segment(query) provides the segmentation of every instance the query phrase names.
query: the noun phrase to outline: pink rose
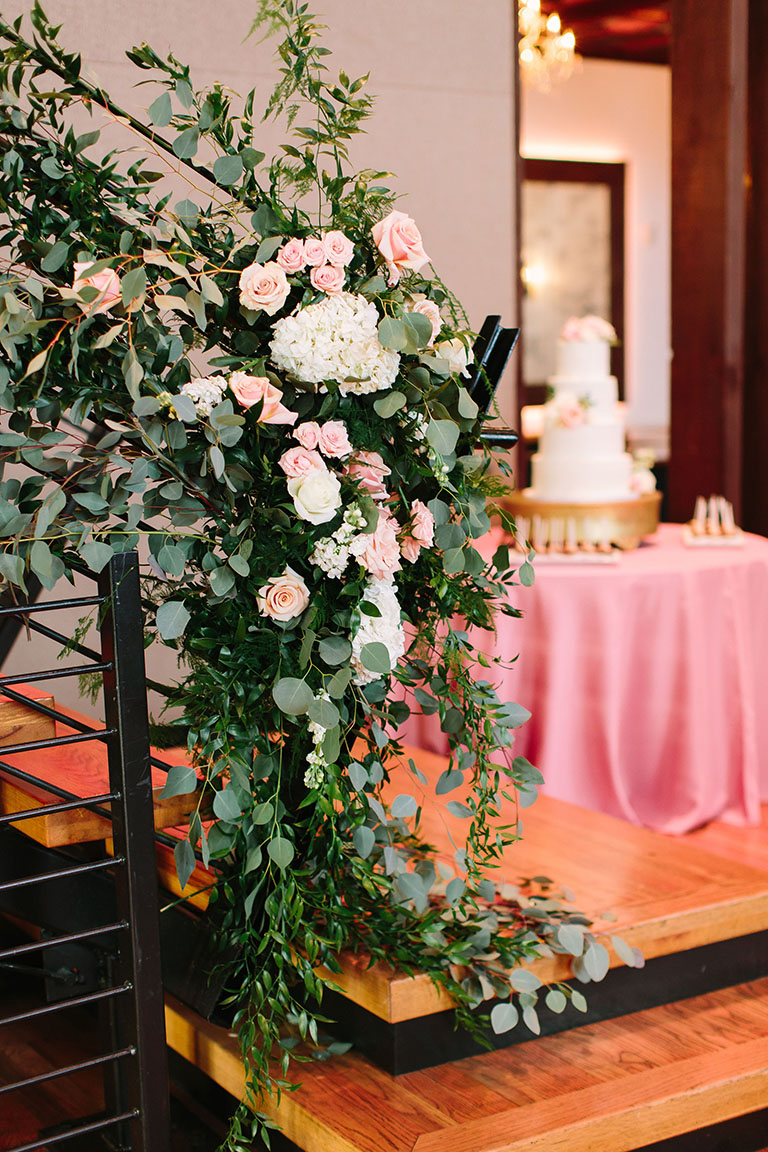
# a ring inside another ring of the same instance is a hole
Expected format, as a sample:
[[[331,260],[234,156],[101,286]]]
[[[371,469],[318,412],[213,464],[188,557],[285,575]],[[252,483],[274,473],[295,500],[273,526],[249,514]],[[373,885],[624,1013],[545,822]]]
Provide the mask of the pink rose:
[[[398,284],[401,272],[405,269],[419,270],[431,260],[424,250],[421,235],[413,219],[404,213],[393,210],[386,218],[376,223],[372,230],[373,239],[387,263],[390,285]]]
[[[384,483],[384,477],[390,475],[391,471],[385,464],[380,454],[376,452],[362,451],[356,454],[343,470],[346,475],[358,481],[369,493],[375,499],[386,499],[389,494]]]
[[[282,403],[282,392],[265,377],[254,377],[242,372],[234,372],[229,379],[229,387],[242,407],[249,408],[262,400],[262,408],[257,422],[265,424],[294,424],[298,417],[297,413],[291,412]]]
[[[406,307],[407,311],[418,313],[428,318],[432,326],[432,334],[428,342],[428,346],[432,345],[442,326],[442,320],[438,306],[434,301],[427,299],[421,299]]]
[[[268,315],[274,315],[284,304],[289,294],[290,290],[285,271],[276,261],[270,261],[263,265],[255,263],[245,268],[241,273],[239,280],[241,306],[253,311],[261,309]]]
[[[342,231],[336,230],[328,232],[323,235],[323,242],[327,259],[330,264],[338,266],[348,266],[354,254],[354,244]]]
[[[404,558],[410,562],[414,562],[417,558],[422,547],[428,547],[432,545],[434,538],[434,517],[427,507],[422,501],[417,500],[412,503],[411,514],[411,521],[400,541],[401,552]]]
[[[74,262],[73,268],[74,272],[73,289],[78,291],[86,287],[93,287],[99,292],[99,296],[88,304],[84,302],[79,306],[86,312],[107,313],[113,306],[121,301],[120,279],[113,268],[105,268],[91,276],[86,275],[89,268],[93,267],[96,261]]]
[[[293,435],[304,448],[313,449],[317,447],[319,438],[320,427],[318,423],[314,421],[307,421],[297,426],[294,430]]]
[[[296,273],[304,269],[306,265],[306,260],[304,248],[304,242],[299,238],[292,238],[279,250],[276,256],[276,260],[280,267],[284,269],[286,273]]]
[[[563,394],[556,403],[556,417],[558,425],[565,428],[574,428],[579,427],[584,424],[585,416],[585,410],[581,403],[574,397],[572,397],[568,394]]]
[[[397,520],[385,509],[380,509],[378,521],[375,530],[372,534],[360,534],[354,538],[350,550],[372,576],[379,579],[387,579],[400,569],[400,550],[397,539]]]
[[[345,424],[341,421],[328,421],[318,429],[318,446],[321,452],[327,456],[340,459],[346,457],[352,450]]]
[[[287,450],[280,458],[278,463],[287,476],[292,477],[303,476],[318,468],[325,469],[324,461],[317,451],[298,446]]]
[[[321,266],[312,268],[310,275],[310,280],[314,288],[330,294],[341,292],[344,286],[345,278],[345,272],[343,268],[328,263]]]
[[[327,257],[325,245],[323,241],[317,238],[309,238],[304,241],[304,252],[306,263],[312,267],[316,267],[326,263]]]
[[[262,586],[257,594],[257,601],[260,613],[275,620],[286,622],[300,615],[309,604],[309,591],[303,579],[292,569],[288,565],[283,575],[271,578],[266,585]]]

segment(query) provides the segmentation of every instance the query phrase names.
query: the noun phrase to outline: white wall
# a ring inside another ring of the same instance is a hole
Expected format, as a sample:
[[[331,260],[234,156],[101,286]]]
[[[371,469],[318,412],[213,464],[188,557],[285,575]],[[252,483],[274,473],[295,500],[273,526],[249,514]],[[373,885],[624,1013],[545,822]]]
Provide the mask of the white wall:
[[[463,303],[475,328],[489,312],[500,312],[507,323],[515,322],[514,182],[515,162],[513,74],[514,7],[510,0],[482,0],[474,5],[458,0],[310,0],[309,6],[328,27],[321,41],[335,52],[327,61],[334,74],[340,67],[355,77],[371,71],[369,90],[378,96],[376,110],[351,156],[356,167],[372,167],[397,173],[395,188],[403,193],[399,207],[415,217],[438,273]],[[200,87],[218,80],[242,94],[257,87],[257,109],[265,106],[277,77],[272,41],[244,40],[257,4],[243,0],[132,0],[45,0],[44,7],[52,22],[62,24],[61,42],[82,54],[87,71],[139,118],[159,90],[133,85],[148,77],[125,60],[124,50],[145,40],[162,56],[169,51],[192,68],[193,83]],[[173,653],[164,649],[147,653],[149,674],[159,679],[175,675]],[[31,668],[36,652],[22,637],[5,667]],[[285,136],[267,125],[258,144],[270,157]],[[513,373],[508,370],[502,407],[507,420],[514,413]],[[77,703],[74,683],[60,680],[54,690],[62,702]]]
[[[629,432],[654,438],[669,425],[670,298],[670,73],[666,67],[585,59],[579,72],[546,95],[526,88],[521,107],[521,151],[525,157],[602,161],[623,161],[626,165],[625,267],[626,273],[626,384]]]

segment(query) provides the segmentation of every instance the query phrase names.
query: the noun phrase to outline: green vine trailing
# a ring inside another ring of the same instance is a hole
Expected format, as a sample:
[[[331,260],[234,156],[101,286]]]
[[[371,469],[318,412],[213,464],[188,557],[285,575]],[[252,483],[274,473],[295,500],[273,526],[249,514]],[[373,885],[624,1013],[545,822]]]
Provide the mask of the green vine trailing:
[[[142,44],[127,55],[153,87],[146,123],[136,120],[81,76],[80,56],[64,50],[38,3],[25,24],[2,22],[0,133],[0,403],[3,409],[0,574],[8,595],[24,596],[30,572],[48,589],[80,564],[98,572],[116,551],[140,550],[148,637],[178,650],[182,673],[167,695],[187,735],[188,761],[170,770],[166,795],[198,791],[198,805],[175,856],[182,889],[199,860],[210,870],[227,988],[247,1072],[249,1097],[233,1119],[226,1147],[235,1151],[269,1128],[267,1096],[279,1094],[298,1040],[320,1041],[323,989],[348,948],[409,971],[422,970],[454,997],[462,1023],[478,1031],[483,1019],[472,1011],[488,1000],[496,1032],[523,1021],[535,1033],[540,983],[523,964],[551,952],[571,954],[577,977],[600,979],[610,958],[584,918],[562,907],[541,877],[511,891],[491,880],[541,777],[513,748],[513,733],[528,713],[497,698],[488,659],[474,647],[475,629],[492,629],[516,581],[533,579],[529,560],[501,546],[489,564],[475,544],[491,527],[485,504],[498,485],[479,437],[484,418],[464,386],[473,337],[459,304],[433,273],[416,223],[396,206],[384,172],[352,172],[346,147],[372,110],[364,78],[331,77],[316,18],[295,0],[262,0],[252,29],[278,32],[280,74],[266,113],[286,122],[290,139],[270,164],[260,150],[252,91],[239,103],[222,84],[198,91],[186,66]],[[451,746],[450,763],[435,781],[404,755],[396,733],[413,708],[436,714]],[[440,857],[419,835],[421,806],[430,792],[465,829],[452,857]],[[568,984],[544,991],[550,1010],[585,1006]],[[104,154],[99,131],[123,132],[126,144]],[[385,789],[394,765],[401,762],[397,796]],[[640,961],[619,939],[614,946],[626,963]]]

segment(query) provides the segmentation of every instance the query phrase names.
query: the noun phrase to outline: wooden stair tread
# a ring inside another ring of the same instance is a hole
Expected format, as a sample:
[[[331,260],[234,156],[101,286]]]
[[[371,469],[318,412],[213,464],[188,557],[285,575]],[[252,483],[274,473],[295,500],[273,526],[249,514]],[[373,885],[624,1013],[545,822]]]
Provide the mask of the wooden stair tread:
[[[394,1078],[353,1052],[322,1063],[296,1066],[292,1074],[302,1087],[260,1105],[277,1120],[287,1137],[307,1152],[425,1152],[623,1152],[765,1107],[768,1099],[768,983],[765,979],[564,1033]],[[169,1000],[166,1012],[169,1043],[235,1096],[243,1095],[243,1072],[235,1039],[225,1030],[205,1022],[180,1004]]]
[[[0,813],[5,814],[28,810],[57,802],[60,798],[44,787],[47,782],[83,798],[109,793],[107,748],[100,740],[84,742],[7,755],[0,750],[0,758],[14,767],[34,775],[42,783],[35,785],[21,781],[0,769]],[[104,839],[111,834],[111,825],[106,819],[86,809],[75,810],[26,819],[15,826],[37,842],[47,847],[58,847]],[[161,795],[166,779],[164,771],[152,768],[155,827],[159,829],[181,824],[194,804],[194,793],[165,799]],[[62,723],[47,719],[48,728],[38,736],[25,735],[27,740],[72,734],[77,730]],[[153,754],[174,763],[185,763],[187,750],[174,749],[161,754],[153,749]],[[68,717],[96,727],[93,719],[63,705],[57,705],[57,710]],[[50,698],[32,686],[16,685],[15,689],[32,698],[45,701]],[[39,722],[39,715],[30,709],[31,714]]]
[[[523,839],[506,850],[500,876],[513,883],[525,876],[549,875],[555,883],[566,883],[573,893],[573,906],[594,918],[596,931],[618,935],[641,950],[647,960],[768,929],[768,872],[704,850],[685,838],[673,838],[541,794],[534,805],[523,813]],[[410,977],[377,964],[369,968],[366,956],[344,955],[342,975],[332,977],[347,997],[392,1024],[450,1008],[448,996],[434,986],[426,975]],[[433,789],[423,788],[404,766],[394,770],[388,793],[390,797],[407,790],[423,804],[422,834],[441,851],[452,856],[449,833],[460,843],[462,822],[448,815],[443,805],[435,803]],[[546,982],[568,977],[568,957],[557,956],[528,965]],[[446,766],[443,756],[407,748],[431,783]]]

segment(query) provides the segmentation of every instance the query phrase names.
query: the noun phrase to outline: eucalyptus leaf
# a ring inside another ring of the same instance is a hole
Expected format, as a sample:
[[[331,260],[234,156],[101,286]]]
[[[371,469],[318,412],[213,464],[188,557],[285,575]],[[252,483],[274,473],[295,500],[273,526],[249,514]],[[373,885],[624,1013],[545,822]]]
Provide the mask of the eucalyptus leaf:
[[[294,716],[306,713],[315,699],[311,689],[305,681],[291,677],[283,677],[275,684],[272,690],[272,695],[279,709],[285,714]]]
[[[183,635],[190,618],[190,613],[181,601],[167,601],[158,608],[156,618],[158,631],[163,639],[167,640],[178,639]]]
[[[353,842],[355,849],[363,859],[367,859],[370,855],[375,845],[375,835],[372,829],[366,826],[360,825],[354,829],[353,836]]]
[[[508,1002],[502,1002],[497,1004],[492,1008],[490,1016],[491,1024],[494,1033],[498,1035],[502,1034],[513,1029],[518,1024],[519,1014],[517,1008],[512,1004]]]
[[[174,848],[174,855],[176,870],[181,891],[183,892],[187,885],[191,876],[195,869],[197,863],[193,848],[188,839],[185,838],[178,841]]]
[[[269,841],[267,847],[267,853],[276,865],[282,870],[289,867],[294,857],[295,851],[293,844],[287,839],[281,836],[277,836]]]
[[[198,783],[197,775],[193,767],[189,765],[174,765],[169,769],[164,787],[161,793],[162,798],[169,798],[194,792]]]

